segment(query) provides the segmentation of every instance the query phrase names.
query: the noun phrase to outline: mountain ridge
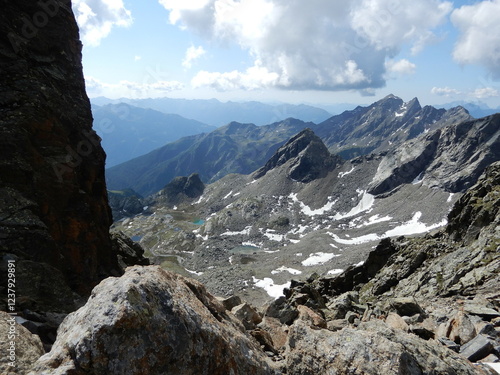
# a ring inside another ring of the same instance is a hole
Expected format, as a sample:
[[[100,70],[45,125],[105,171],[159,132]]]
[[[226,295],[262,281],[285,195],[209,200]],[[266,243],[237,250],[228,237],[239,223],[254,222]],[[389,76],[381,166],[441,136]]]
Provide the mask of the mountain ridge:
[[[110,188],[119,190],[131,188],[143,195],[152,194],[159,190],[175,176],[199,173],[205,183],[213,182],[229,173],[250,173],[263,165],[276,150],[302,129],[309,127],[321,138],[330,151],[348,159],[373,152],[380,152],[388,150],[394,146],[419,135],[453,123],[471,119],[470,115],[461,107],[454,108],[447,111],[443,109],[439,110],[427,106],[422,108],[416,98],[406,104],[392,94],[368,107],[360,107],[333,117],[321,124],[307,123],[298,120],[290,119],[263,126],[233,122],[203,136],[185,138],[156,150],[144,157],[107,169],[107,182]],[[200,165],[196,165],[195,160],[201,160]],[[179,149],[179,144],[183,144],[183,150]]]
[[[101,106],[92,105],[92,111],[96,131],[102,139],[102,145],[107,155],[105,167],[109,168],[145,154],[183,137],[212,131],[216,128],[195,120],[189,120],[179,115],[165,113],[146,108],[135,107],[128,104],[121,103],[116,105],[112,104]]]
[[[166,113],[175,113],[189,119],[196,120],[217,127],[225,125],[233,121],[244,123],[254,123],[259,126],[268,124],[292,117],[299,119],[303,121],[320,122],[332,115],[325,110],[313,106],[302,104],[297,105],[289,104],[282,104],[272,105],[254,101],[244,102],[221,102],[216,99],[203,100],[201,99],[179,99],[173,98],[141,99],[129,99],[125,98],[114,100],[100,97],[92,99],[92,102],[98,104],[121,103],[127,103],[138,107],[155,109],[155,110]]]
[[[383,238],[401,235],[417,235],[434,230],[446,224],[448,212],[464,190],[474,184],[486,165],[499,159],[498,150],[499,115],[460,123],[430,131],[395,147],[391,150],[343,161],[328,152],[325,145],[310,129],[300,131],[270,157],[263,168],[249,175],[231,174],[205,186],[203,194],[184,201],[174,207],[159,201],[153,196],[147,202],[149,212],[114,224],[117,228],[140,237],[140,242],[159,262],[172,255],[169,249],[175,249],[180,263],[174,266],[178,273],[185,267],[196,274],[216,294],[242,293],[246,299],[262,301],[262,291],[243,287],[259,280],[272,280],[273,285],[282,285],[287,282],[287,272],[277,272],[280,267],[299,273],[306,272],[312,263],[319,274],[346,268],[363,260],[374,245]],[[298,179],[290,172],[306,158],[308,148],[327,152],[306,167],[316,178]],[[170,234],[168,229],[159,236],[149,234],[165,230],[165,225],[159,222],[166,215],[172,218],[168,225],[179,228]],[[220,283],[223,274],[226,283]]]

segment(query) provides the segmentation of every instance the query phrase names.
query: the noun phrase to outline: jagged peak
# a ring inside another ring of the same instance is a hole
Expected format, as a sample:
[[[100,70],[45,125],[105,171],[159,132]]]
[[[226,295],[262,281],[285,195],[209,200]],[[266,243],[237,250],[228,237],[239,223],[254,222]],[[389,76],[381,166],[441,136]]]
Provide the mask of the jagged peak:
[[[284,145],[277,150],[264,166],[255,172],[253,177],[257,179],[263,176],[271,170],[282,165],[295,158],[288,173],[289,177],[297,181],[308,182],[320,176],[325,168],[329,169],[335,162],[336,159],[332,156],[323,142],[310,128],[306,128],[294,136]]]
[[[412,98],[409,102],[405,103],[407,108],[416,108],[420,109],[422,108],[420,103],[417,97]]]

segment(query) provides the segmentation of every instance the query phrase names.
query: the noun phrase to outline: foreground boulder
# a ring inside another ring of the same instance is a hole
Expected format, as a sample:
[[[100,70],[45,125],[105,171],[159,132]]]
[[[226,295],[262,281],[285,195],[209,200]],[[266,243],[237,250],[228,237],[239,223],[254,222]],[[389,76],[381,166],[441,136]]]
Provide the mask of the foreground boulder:
[[[35,362],[44,352],[42,344],[39,337],[31,333],[25,328],[17,323],[14,317],[5,312],[0,311],[0,348],[2,351],[2,355],[0,355],[0,373],[5,375],[24,374],[29,371]]]
[[[57,339],[50,353],[40,358],[31,374],[146,374],[273,374],[257,343],[244,333],[244,329],[216,298],[207,293],[203,285],[197,282],[163,270],[156,266],[144,267],[136,266],[128,269],[122,277],[105,279],[93,291],[86,305],[68,316],[60,326]]]

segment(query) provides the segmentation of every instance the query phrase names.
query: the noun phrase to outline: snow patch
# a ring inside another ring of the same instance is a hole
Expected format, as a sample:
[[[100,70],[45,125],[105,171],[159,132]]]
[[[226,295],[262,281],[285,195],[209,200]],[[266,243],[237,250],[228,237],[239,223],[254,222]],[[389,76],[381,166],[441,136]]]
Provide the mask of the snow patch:
[[[309,207],[302,202],[298,200],[297,195],[297,193],[292,193],[288,196],[293,202],[297,202],[300,205],[302,213],[303,213],[308,216],[312,216],[321,215],[328,211],[332,209],[333,207],[337,202],[337,200],[335,200],[331,201],[332,197],[328,197],[329,202],[324,205],[324,206],[314,210]]]
[[[261,244],[255,244],[251,242],[247,241],[246,242],[242,242],[241,245],[244,246],[249,246],[258,248],[263,245]]]
[[[375,201],[375,197],[365,191],[357,192],[362,195],[360,200],[358,204],[347,213],[342,213],[344,214],[338,213],[330,218],[334,220],[339,220],[350,217],[354,216],[360,213],[369,211],[372,207]]]
[[[285,288],[289,288],[292,282],[288,282],[284,284],[280,285],[275,285],[273,279],[269,278],[265,278],[261,280],[256,278],[252,276],[253,281],[256,287],[263,288],[268,294],[270,296],[276,299],[284,295],[283,293],[283,289]]]
[[[351,170],[345,172],[341,172],[338,174],[338,178],[343,178],[345,176],[350,174],[354,171],[355,167],[353,166],[351,169]]]
[[[331,253],[330,253],[319,252],[311,254],[306,260],[302,261],[302,265],[305,266],[310,266],[323,264],[336,257],[340,256],[340,253],[339,255]]]
[[[192,205],[195,205],[201,203],[205,198],[205,196],[203,195],[201,195],[198,200],[192,203]]]
[[[244,230],[237,232],[228,231],[221,234],[223,236],[227,236],[244,235],[249,235],[251,230],[252,226],[246,226]]]
[[[423,213],[419,211],[414,214],[412,219],[394,228],[387,231],[381,235],[374,233],[369,234],[358,237],[346,239],[342,239],[335,234],[330,232],[327,233],[338,243],[349,245],[361,244],[363,243],[380,240],[387,237],[391,237],[425,233],[437,228],[441,227],[447,224],[447,220],[445,218],[439,223],[428,225],[419,221]]]
[[[367,219],[369,220],[357,225],[355,224],[356,220],[357,219],[352,220],[349,224],[350,227],[356,228],[360,228],[382,222],[389,221],[393,219],[391,216],[379,217],[379,215],[377,214],[372,216],[371,217]]]
[[[186,268],[185,270],[190,273],[199,276],[203,275],[203,272],[199,272],[190,270]]]
[[[328,271],[327,274],[330,275],[335,275],[339,274],[343,272],[343,269],[335,269]]]
[[[286,266],[281,266],[280,268],[271,271],[271,274],[277,274],[283,272],[288,272],[293,275],[299,275],[303,272],[302,271],[291,268],[285,267]]]
[[[224,198],[223,196],[223,200],[227,199],[228,198],[232,195],[233,191],[231,190]]]
[[[416,212],[411,220],[399,226],[388,231],[384,235],[384,237],[390,237],[395,236],[415,234],[424,233],[432,230],[436,228],[441,227],[447,224],[447,220],[445,218],[440,222],[436,224],[432,224],[428,226],[426,224],[419,221],[422,215],[420,211]]]
[[[275,231],[273,230],[268,229],[264,234],[269,240],[280,242],[283,240],[284,236],[284,235],[272,233]]]
[[[414,185],[418,184],[422,182],[424,178],[421,176],[423,176],[423,172],[421,172],[412,182],[413,186]]]
[[[450,193],[449,198],[448,196],[447,202],[450,203],[451,202],[454,195],[454,193]]]

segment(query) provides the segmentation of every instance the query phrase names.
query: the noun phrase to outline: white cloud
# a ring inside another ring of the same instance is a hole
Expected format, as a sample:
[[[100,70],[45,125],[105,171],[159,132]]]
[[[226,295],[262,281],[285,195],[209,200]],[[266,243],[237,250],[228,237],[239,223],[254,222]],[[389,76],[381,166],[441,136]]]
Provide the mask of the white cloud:
[[[86,87],[89,97],[104,96],[111,98],[118,98],[123,97],[136,98],[159,97],[164,96],[166,93],[183,89],[184,85],[177,81],[158,81],[151,83],[147,82],[139,83],[141,82],[121,81],[116,84],[111,84],[103,82],[93,77],[85,77]]]
[[[451,18],[453,24],[460,30],[461,34],[453,52],[453,56],[456,61],[462,64],[475,64],[482,65],[487,68],[492,75],[494,79],[500,79],[500,37],[500,0],[492,0],[490,1],[482,1],[473,5],[463,6],[453,12]]]
[[[414,74],[417,66],[406,59],[402,59],[397,61],[395,60],[388,60],[385,65],[386,69],[389,74],[402,75],[409,75]]]
[[[186,54],[184,59],[182,62],[182,66],[188,69],[192,67],[193,60],[194,61],[198,59],[206,53],[206,52],[202,46],[194,47],[195,46],[191,46],[187,49]]]
[[[442,88],[434,87],[430,90],[432,94],[442,96],[448,97],[460,95],[471,97],[475,99],[486,99],[494,97],[500,97],[500,93],[497,89],[490,87],[484,87],[469,91],[465,92],[455,89],[447,87]]]
[[[317,0],[311,3],[300,0],[199,0],[188,1],[158,0],[170,13],[171,22],[211,40],[226,44],[236,44],[248,51],[254,60],[254,65],[246,70],[229,72],[200,72],[193,80],[194,85],[206,84],[221,90],[272,86],[291,90],[296,89],[337,90],[354,89],[367,93],[385,85],[386,61],[391,60],[405,44],[419,50],[434,35],[431,31],[442,22],[451,10],[451,3],[438,0],[422,0],[418,2],[411,0],[358,0],[344,1]],[[411,63],[395,65],[394,69],[411,70]]]
[[[225,73],[201,71],[192,79],[191,83],[195,88],[199,87],[208,86],[220,91],[234,90],[242,88],[248,90],[258,89],[264,87],[271,87],[277,85],[279,78],[278,74],[270,72],[264,67],[256,65],[243,72],[235,71]]]
[[[500,92],[497,90],[493,88],[489,87],[485,87],[483,88],[479,88],[473,91],[471,94],[474,98],[481,99],[485,99],[493,97],[498,97],[500,96]]]
[[[143,58],[141,56],[137,55],[135,56],[134,57],[134,61],[139,61]]]
[[[80,29],[81,37],[84,45],[93,46],[98,46],[103,38],[107,37],[114,26],[127,27],[131,25],[133,21],[131,13],[124,5],[122,0],[73,0],[72,5],[75,16]]]
[[[445,21],[446,16],[450,13],[453,7],[451,2],[431,0],[422,0],[418,1],[406,0],[395,1],[391,0],[362,0],[360,6],[354,9],[352,13],[352,22],[353,28],[361,33],[370,43],[378,48],[391,50],[403,43],[411,43],[413,53],[419,52],[428,41],[432,39],[434,35],[431,30]]]
[[[434,87],[431,89],[431,93],[435,95],[448,97],[451,96],[456,95],[460,95],[461,93],[461,91],[459,90],[447,87],[440,88],[438,87]]]

